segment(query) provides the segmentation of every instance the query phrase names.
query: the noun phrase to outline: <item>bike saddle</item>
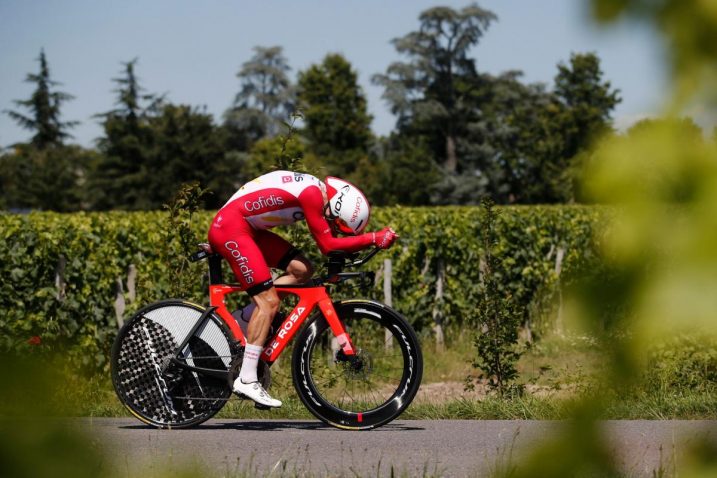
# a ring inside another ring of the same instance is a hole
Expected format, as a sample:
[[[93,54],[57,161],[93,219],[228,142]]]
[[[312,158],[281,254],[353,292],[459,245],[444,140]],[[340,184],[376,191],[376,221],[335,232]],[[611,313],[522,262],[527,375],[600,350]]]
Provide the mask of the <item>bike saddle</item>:
[[[213,252],[211,245],[208,243],[199,243],[198,246],[200,249],[208,253],[208,254],[212,254]]]
[[[211,247],[208,243],[198,243],[199,250],[189,256],[189,260],[192,262],[196,262],[207,258],[214,255],[214,253]]]

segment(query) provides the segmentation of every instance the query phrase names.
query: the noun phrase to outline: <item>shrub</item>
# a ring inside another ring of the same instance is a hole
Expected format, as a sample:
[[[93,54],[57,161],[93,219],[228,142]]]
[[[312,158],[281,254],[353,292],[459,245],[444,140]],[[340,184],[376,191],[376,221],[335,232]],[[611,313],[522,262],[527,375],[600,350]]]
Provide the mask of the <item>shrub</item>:
[[[707,391],[713,390],[717,384],[717,343],[707,337],[701,337],[696,334],[689,335],[685,334],[656,345],[649,356],[644,378],[649,389],[656,391],[671,392],[678,392],[682,390]]]
[[[0,214],[0,349],[13,349],[39,335],[47,348],[60,350],[88,368],[105,368],[112,341],[118,327],[114,305],[120,299],[126,302],[125,315],[149,302],[172,295],[174,282],[167,259],[168,236],[173,233],[167,226],[166,212],[68,213],[34,213],[24,215]],[[391,224],[401,235],[400,242],[380,256],[393,262],[393,303],[419,331],[429,335],[434,317],[441,317],[445,324],[455,330],[468,326],[475,315],[479,297],[482,216],[478,207],[419,208],[375,208],[372,229]],[[577,206],[503,207],[496,222],[497,252],[503,259],[495,275],[499,293],[511,295],[523,322],[530,324],[533,318],[549,312],[557,286],[579,268],[597,266],[596,251],[591,232],[603,213],[600,208]],[[297,244],[318,266],[324,262],[304,225],[277,231]],[[187,299],[201,303],[206,301],[206,275],[201,267],[188,269]],[[203,211],[195,214],[191,222],[192,233],[198,242],[204,240],[214,212]],[[131,264],[137,269],[136,297],[128,294],[127,276]],[[380,279],[369,292],[369,297],[382,300],[382,284]],[[440,273],[444,278],[442,298],[437,299],[436,279]],[[375,260],[366,267],[381,273],[383,261]],[[563,250],[560,277],[556,271],[557,250]],[[344,290],[335,295],[356,295],[356,291]]]

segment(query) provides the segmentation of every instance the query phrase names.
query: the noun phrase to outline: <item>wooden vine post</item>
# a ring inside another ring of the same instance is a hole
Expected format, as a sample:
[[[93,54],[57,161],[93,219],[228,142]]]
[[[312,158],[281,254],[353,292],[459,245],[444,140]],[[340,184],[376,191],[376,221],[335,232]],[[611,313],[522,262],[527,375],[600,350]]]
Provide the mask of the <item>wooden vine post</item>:
[[[433,323],[434,321],[433,329],[435,336],[437,350],[442,351],[444,347],[444,333],[442,325],[444,320],[442,308],[444,296],[445,266],[443,259],[439,258],[437,262],[436,281],[436,289],[434,305],[432,313]]]
[[[65,270],[67,262],[65,256],[61,254],[59,257],[58,262],[55,273],[56,298],[59,301],[63,301],[66,296],[66,291]]]
[[[383,266],[383,282],[384,302],[387,306],[392,307],[392,261],[389,259],[385,259]],[[391,331],[385,328],[385,349],[388,350],[393,348],[393,340]]]
[[[564,258],[566,251],[563,246],[558,246],[556,254],[556,258],[554,271],[556,276],[558,299],[558,307],[556,321],[556,328],[559,334],[563,334],[563,297],[561,281],[560,277]]]
[[[124,321],[123,318],[127,302],[131,303],[135,301],[136,297],[136,286],[137,270],[135,265],[131,264],[128,268],[127,283],[127,293],[125,296],[124,286],[122,278],[118,277],[115,284],[116,294],[114,305],[115,313],[118,329],[124,325]]]

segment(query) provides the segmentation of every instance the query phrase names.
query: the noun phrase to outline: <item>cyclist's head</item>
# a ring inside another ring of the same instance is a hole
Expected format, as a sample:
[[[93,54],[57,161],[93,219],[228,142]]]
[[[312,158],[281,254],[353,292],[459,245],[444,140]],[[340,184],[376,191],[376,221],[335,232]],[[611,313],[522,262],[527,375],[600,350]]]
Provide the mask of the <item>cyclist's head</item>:
[[[327,177],[325,181],[327,191],[328,201],[325,207],[324,213],[335,231],[339,233],[350,235],[355,235],[361,233],[366,227],[368,223],[370,215],[370,206],[364,194],[356,187],[347,181],[333,177]]]

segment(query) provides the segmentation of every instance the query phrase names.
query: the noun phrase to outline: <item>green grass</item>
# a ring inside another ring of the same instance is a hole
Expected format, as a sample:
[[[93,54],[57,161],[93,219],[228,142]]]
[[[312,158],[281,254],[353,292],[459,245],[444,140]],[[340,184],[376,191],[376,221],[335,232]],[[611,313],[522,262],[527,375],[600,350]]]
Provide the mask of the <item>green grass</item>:
[[[568,418],[580,394],[539,396],[526,392],[523,396],[511,398],[501,398],[497,396],[488,396],[479,400],[462,399],[439,403],[413,403],[400,419],[452,419],[495,420],[499,419],[554,420]],[[717,419],[717,389],[710,391],[685,391],[650,393],[643,391],[637,391],[609,399],[602,415],[603,419]],[[95,379],[86,380],[76,379],[62,398],[61,413],[70,416],[115,417],[131,416],[117,399],[108,379]],[[256,410],[251,402],[232,398],[216,417],[221,418],[268,419],[314,419],[297,397],[293,389],[285,389],[275,394],[285,402],[280,409],[269,411]]]
[[[602,419],[717,419],[717,384],[705,380],[699,388],[684,386],[658,387],[648,380],[620,393],[611,392],[598,385],[598,377],[605,365],[596,346],[587,338],[553,336],[544,338],[525,353],[518,364],[521,382],[527,386],[524,394],[510,398],[502,398],[492,394],[473,393],[458,399],[444,399],[423,395],[402,415],[402,419],[535,419],[546,420],[569,418],[574,403],[582,396],[599,396],[605,398]],[[115,396],[108,374],[86,378],[67,372],[55,374],[54,392],[49,394],[52,412],[65,416],[116,417],[130,415]],[[285,403],[279,410],[265,411],[256,410],[251,402],[232,398],[220,412],[217,418],[276,419],[314,419],[299,400],[292,385],[288,361],[281,361],[272,370],[272,393]],[[462,338],[447,342],[446,349],[440,350],[432,342],[424,343],[424,371],[423,384],[452,382],[454,389],[463,390],[462,384],[468,374],[475,374],[469,359],[473,354],[470,340]],[[680,366],[678,361],[673,364],[666,362],[662,369]],[[0,406],[0,416],[7,414]]]
[[[712,420],[717,419],[717,387],[713,390],[662,392],[649,393],[644,391],[638,391],[618,399],[613,399],[609,401],[603,414],[604,419],[680,419],[684,420],[697,419],[705,419]]]
[[[492,420],[545,420],[562,419],[568,417],[572,400],[556,400],[536,397],[528,395],[523,397],[508,399],[496,397],[487,397],[481,400],[471,400],[463,399],[437,404],[418,403],[413,405],[400,417],[404,419],[428,420],[447,419]]]

